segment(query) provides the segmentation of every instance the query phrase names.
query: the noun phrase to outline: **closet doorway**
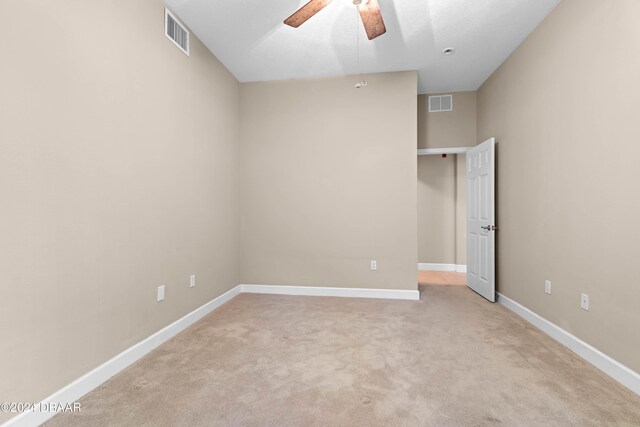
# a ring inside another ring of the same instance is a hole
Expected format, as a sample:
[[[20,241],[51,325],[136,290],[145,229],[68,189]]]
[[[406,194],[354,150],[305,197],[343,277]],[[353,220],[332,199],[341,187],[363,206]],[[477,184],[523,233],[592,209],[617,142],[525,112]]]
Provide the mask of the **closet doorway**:
[[[480,295],[492,302],[496,301],[495,282],[495,233],[497,229],[495,210],[495,138],[491,138],[472,148],[418,149],[418,278],[419,284],[430,285],[466,285]],[[450,155],[454,160],[446,162]],[[433,259],[439,262],[424,261]]]
[[[442,285],[467,286],[467,272],[466,258],[467,254],[466,233],[467,186],[465,164],[467,147],[462,148],[430,149],[418,149],[418,283],[422,285]]]

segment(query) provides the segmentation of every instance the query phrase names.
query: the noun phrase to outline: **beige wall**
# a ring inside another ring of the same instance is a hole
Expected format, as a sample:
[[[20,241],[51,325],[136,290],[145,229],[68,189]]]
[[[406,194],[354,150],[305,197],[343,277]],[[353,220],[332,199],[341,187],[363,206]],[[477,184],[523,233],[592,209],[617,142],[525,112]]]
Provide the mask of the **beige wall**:
[[[428,112],[428,95],[418,95],[418,148],[441,148],[475,146],[477,129],[476,122],[476,92],[454,92],[453,97],[453,112]]]
[[[466,188],[465,155],[448,155],[445,159],[438,155],[428,156],[418,156],[418,259],[420,263],[438,263],[466,265]]]
[[[403,289],[416,289],[417,238],[416,189],[416,72],[398,72],[363,76],[369,83],[365,89],[354,89],[355,77],[279,82],[241,84],[243,112],[242,141],[242,263],[241,276],[243,283]],[[371,271],[369,262],[373,259],[378,260],[378,271]]]
[[[5,36],[0,43],[0,190],[2,218],[0,222],[0,367],[0,401],[31,402],[40,400],[125,349],[236,285],[239,280],[239,203],[238,176],[239,84],[194,36],[189,58],[163,36],[163,3],[159,0],[78,1],[52,2],[25,0],[0,2],[0,16],[11,17],[3,23]],[[167,286],[165,302],[156,303],[156,287],[162,284]],[[189,289],[188,276],[197,274],[197,287]],[[7,419],[7,414],[0,414],[0,422]]]
[[[640,3],[636,0],[564,0],[479,90],[478,141],[495,135],[498,143],[498,285],[501,292],[635,370],[640,371],[640,290],[635,266],[640,249],[640,229],[633,226],[640,216],[640,200],[636,194],[640,173],[636,161],[640,156],[638,116],[640,108]],[[590,294],[590,311],[581,310],[579,305],[581,292]],[[552,295],[544,294],[544,279],[552,280]]]
[[[455,216],[455,242],[456,248],[455,263],[459,265],[466,265],[467,253],[467,238],[466,234],[467,218],[467,192],[466,169],[466,155],[455,155],[455,162],[456,166],[455,171],[455,180],[456,190],[455,201],[456,205]]]
[[[443,158],[439,156],[418,156],[418,262],[423,263],[437,263],[456,264],[456,160],[454,155]]]

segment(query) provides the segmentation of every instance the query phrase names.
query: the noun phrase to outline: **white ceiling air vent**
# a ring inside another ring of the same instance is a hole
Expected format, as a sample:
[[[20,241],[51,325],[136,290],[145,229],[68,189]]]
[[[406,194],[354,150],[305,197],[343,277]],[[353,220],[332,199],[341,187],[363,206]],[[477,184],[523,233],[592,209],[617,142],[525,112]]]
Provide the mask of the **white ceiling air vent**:
[[[447,112],[453,110],[452,101],[452,95],[440,95],[438,96],[429,96],[428,101],[429,99],[429,112]]]
[[[165,36],[170,40],[187,55],[189,55],[189,32],[168,9],[165,8]]]

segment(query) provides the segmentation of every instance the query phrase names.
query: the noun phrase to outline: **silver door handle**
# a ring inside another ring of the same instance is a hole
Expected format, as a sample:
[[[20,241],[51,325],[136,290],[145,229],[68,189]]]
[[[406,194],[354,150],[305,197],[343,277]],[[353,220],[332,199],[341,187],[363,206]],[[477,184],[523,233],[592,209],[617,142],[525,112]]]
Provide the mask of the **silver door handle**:
[[[486,226],[482,226],[479,228],[489,231],[496,231],[498,229],[497,226],[493,225],[490,225]]]

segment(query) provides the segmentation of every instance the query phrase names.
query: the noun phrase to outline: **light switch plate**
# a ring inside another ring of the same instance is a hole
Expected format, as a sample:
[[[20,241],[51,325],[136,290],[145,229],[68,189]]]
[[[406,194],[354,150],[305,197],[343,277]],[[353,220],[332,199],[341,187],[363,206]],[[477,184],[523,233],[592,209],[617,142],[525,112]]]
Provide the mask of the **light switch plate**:
[[[162,285],[157,288],[157,301],[159,302],[164,300],[165,298],[165,287],[166,286]]]
[[[190,276],[190,287],[195,287],[196,285],[196,278],[195,274],[194,274]]]
[[[589,296],[588,294],[582,293],[581,298],[581,308],[588,311],[589,309]]]

